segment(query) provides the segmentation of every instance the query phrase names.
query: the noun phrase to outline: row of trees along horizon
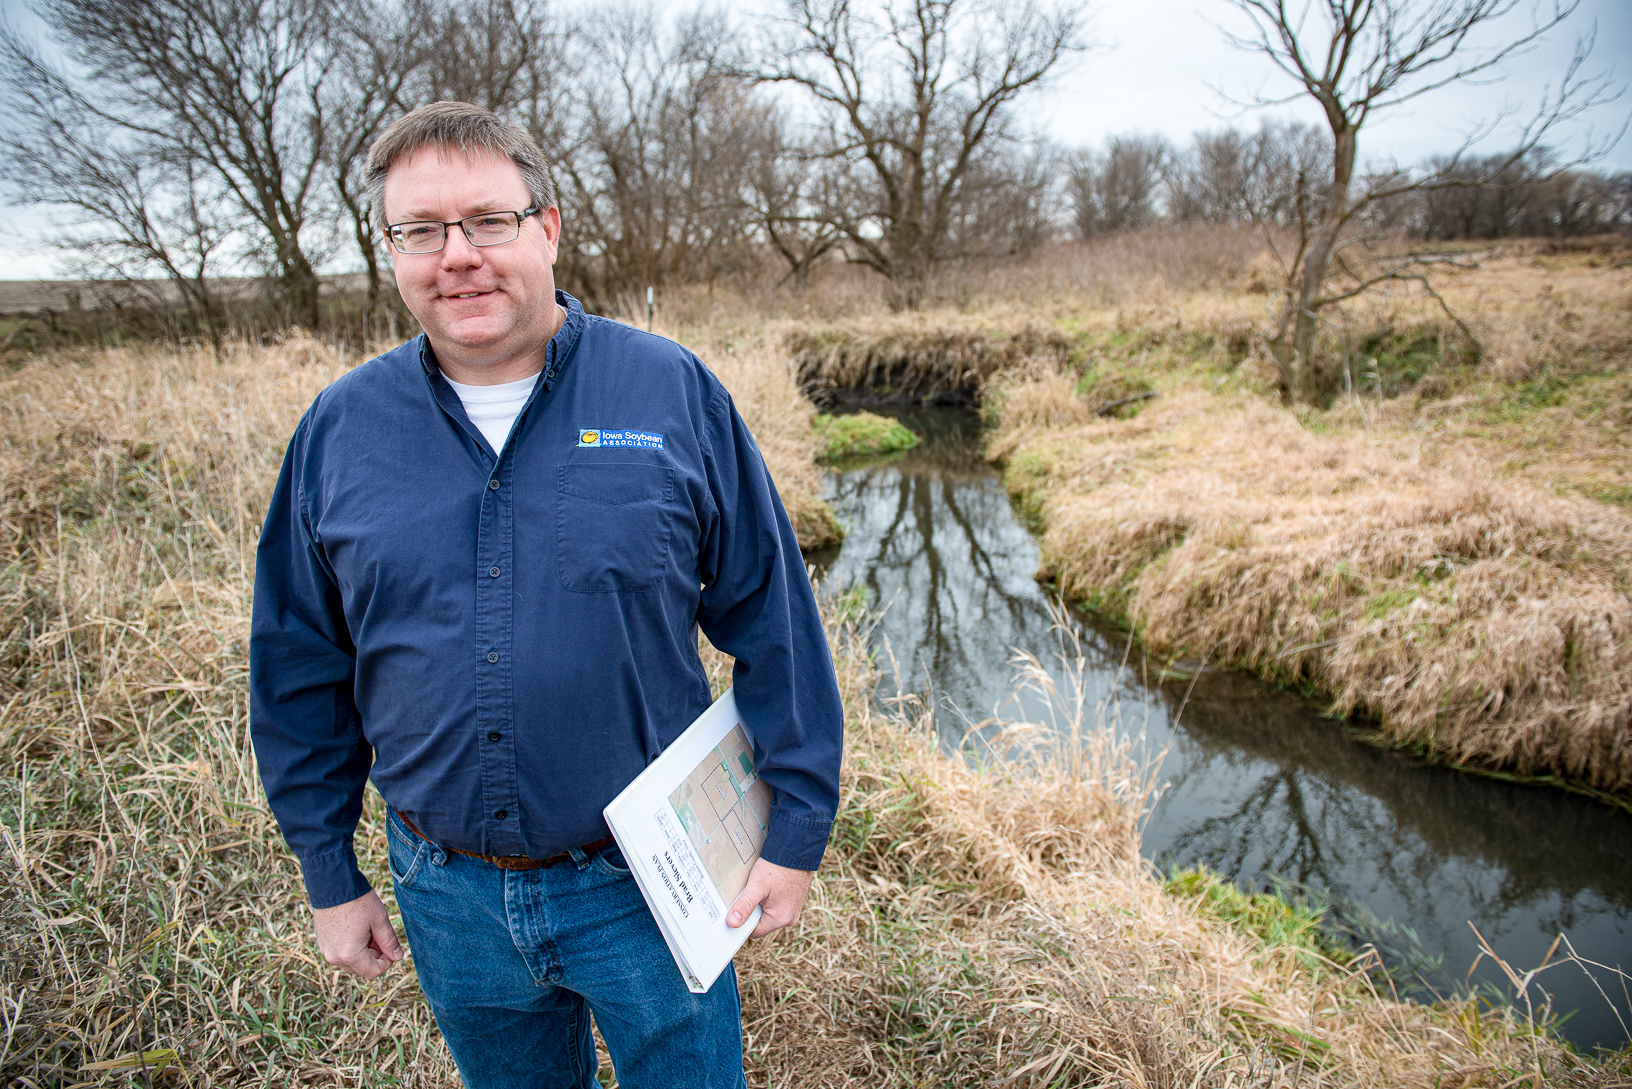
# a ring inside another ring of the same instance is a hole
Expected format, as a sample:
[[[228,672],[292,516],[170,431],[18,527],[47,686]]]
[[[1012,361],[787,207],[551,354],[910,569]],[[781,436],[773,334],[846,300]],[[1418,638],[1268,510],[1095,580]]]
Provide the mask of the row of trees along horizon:
[[[565,228],[557,279],[594,309],[619,309],[648,287],[775,274],[798,285],[822,262],[858,263],[881,276],[892,306],[917,307],[934,272],[964,262],[1022,258],[1051,240],[1186,222],[1261,224],[1281,236],[1286,306],[1268,344],[1290,393],[1305,401],[1329,398],[1339,371],[1314,346],[1321,310],[1379,282],[1423,277],[1418,258],[1369,256],[1368,243],[1386,236],[1438,239],[1593,233],[1632,226],[1632,176],[1591,170],[1608,138],[1567,162],[1548,150],[1569,125],[1619,96],[1607,75],[1590,72],[1591,30],[1532,114],[1494,118],[1459,147],[1417,165],[1365,161],[1358,135],[1372,116],[1445,84],[1490,76],[1575,14],[1575,2],[1530,6],[1520,0],[1328,0],[1303,13],[1275,0],[1211,0],[1245,29],[1227,37],[1286,92],[1248,106],[1311,99],[1327,119],[1322,127],[1277,120],[1198,133],[1186,147],[1139,133],[1114,137],[1098,150],[1059,148],[1037,137],[1021,110],[1040,87],[1072,65],[1092,64],[1084,5],[1075,0],[999,3],[988,0],[785,0],[779,15],[745,20],[708,7],[667,13],[651,0],[593,9],[527,0],[34,0],[47,42],[0,27],[0,76],[13,148],[0,167],[14,203],[34,206],[85,279],[169,280],[192,332],[219,340],[241,303],[225,294],[222,277],[259,276],[278,321],[318,329],[320,269],[361,268],[363,320],[392,305],[380,234],[363,188],[367,147],[391,121],[424,101],[473,101],[527,127],[551,157]],[[1479,49],[1468,43],[1503,20],[1518,31]],[[1504,153],[1470,150],[1512,121]]]

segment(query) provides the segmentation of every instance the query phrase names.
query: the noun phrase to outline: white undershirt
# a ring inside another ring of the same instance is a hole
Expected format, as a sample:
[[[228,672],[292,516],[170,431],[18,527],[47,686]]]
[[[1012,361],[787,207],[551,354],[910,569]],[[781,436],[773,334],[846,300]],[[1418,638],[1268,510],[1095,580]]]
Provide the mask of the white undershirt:
[[[493,385],[468,385],[448,380],[449,384],[458,395],[470,420],[481,432],[496,453],[501,451],[514,422],[530,395],[539,376],[534,375],[517,381]]]

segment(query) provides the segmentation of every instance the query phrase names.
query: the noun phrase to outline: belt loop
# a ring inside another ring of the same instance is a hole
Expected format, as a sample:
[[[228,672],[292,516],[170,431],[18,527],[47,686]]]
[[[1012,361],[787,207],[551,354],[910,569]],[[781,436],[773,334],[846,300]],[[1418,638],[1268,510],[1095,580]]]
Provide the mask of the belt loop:
[[[577,866],[580,871],[585,869],[590,865],[588,857],[581,847],[576,846],[568,849],[568,853]]]

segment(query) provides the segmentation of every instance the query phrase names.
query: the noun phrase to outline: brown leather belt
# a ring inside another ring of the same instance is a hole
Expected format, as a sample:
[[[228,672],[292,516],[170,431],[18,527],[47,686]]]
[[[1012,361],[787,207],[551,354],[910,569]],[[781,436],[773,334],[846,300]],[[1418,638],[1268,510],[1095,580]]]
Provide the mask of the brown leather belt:
[[[540,861],[524,856],[493,856],[451,847],[443,847],[444,850],[483,861],[504,870],[524,870],[545,869],[572,859],[571,851],[565,851]],[[587,857],[615,841],[612,836],[607,836],[582,846],[578,849]],[[398,811],[397,816],[410,831],[426,842],[432,842],[403,814]]]

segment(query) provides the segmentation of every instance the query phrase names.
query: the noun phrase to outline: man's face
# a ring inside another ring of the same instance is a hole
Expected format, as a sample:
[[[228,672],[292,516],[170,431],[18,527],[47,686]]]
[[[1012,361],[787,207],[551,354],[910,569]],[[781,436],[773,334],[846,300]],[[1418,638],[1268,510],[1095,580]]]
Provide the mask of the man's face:
[[[498,382],[527,376],[540,368],[545,346],[559,324],[552,271],[559,239],[559,212],[554,207],[522,222],[518,239],[486,248],[472,246],[460,228],[449,228],[445,247],[437,253],[402,254],[389,247],[400,295],[429,338],[439,360],[456,380]],[[393,164],[387,174],[384,201],[388,224],[416,220],[455,221],[481,212],[523,210],[532,203],[516,163],[501,157],[469,158],[457,150],[427,145]]]

